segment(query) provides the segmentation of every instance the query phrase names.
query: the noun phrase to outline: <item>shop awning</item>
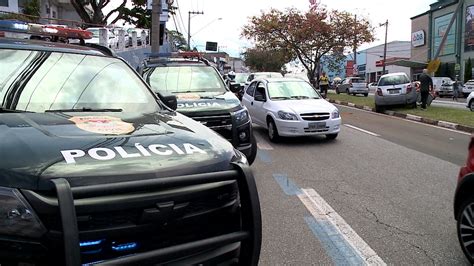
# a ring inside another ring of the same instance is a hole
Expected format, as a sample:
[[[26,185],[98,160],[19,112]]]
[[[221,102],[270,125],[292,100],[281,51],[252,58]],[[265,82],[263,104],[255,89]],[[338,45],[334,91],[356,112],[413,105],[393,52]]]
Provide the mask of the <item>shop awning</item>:
[[[387,60],[386,65],[393,65],[405,67],[414,68],[426,68],[428,65],[428,63],[419,62],[417,61],[413,61],[406,59],[401,59],[392,61]]]

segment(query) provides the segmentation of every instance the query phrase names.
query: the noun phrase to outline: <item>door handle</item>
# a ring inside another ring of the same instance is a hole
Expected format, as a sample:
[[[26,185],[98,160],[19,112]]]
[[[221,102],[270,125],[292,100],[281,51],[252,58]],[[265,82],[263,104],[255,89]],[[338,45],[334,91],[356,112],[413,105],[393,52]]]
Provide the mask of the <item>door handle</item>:
[[[251,105],[253,105],[253,102],[251,102]]]

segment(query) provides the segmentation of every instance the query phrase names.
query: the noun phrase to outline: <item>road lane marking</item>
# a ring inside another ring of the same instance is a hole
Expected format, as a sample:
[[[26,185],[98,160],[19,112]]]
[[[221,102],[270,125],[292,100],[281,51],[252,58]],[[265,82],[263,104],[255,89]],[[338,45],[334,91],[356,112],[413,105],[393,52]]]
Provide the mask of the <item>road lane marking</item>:
[[[285,174],[273,174],[273,176],[276,181],[280,186],[284,193],[289,196],[302,194],[302,192],[300,188]]]
[[[259,159],[261,161],[265,163],[271,163],[272,161],[271,157],[268,151],[259,149],[257,152],[257,156]]]
[[[420,125],[430,127],[444,130],[449,131],[454,133],[458,133],[464,135],[471,136],[471,133],[464,132],[459,130],[449,129],[451,128],[446,128],[434,125],[432,125],[420,122],[405,119],[394,116],[388,116],[384,114],[377,113],[370,111],[356,108],[343,105],[340,105],[340,106],[348,109],[352,109],[363,112],[368,113],[374,115],[386,117],[390,117],[390,118],[394,119],[411,123],[419,124]]]
[[[332,227],[328,228],[335,228],[335,231],[330,233],[341,236],[351,246],[360,257],[365,264],[370,265],[387,265],[377,254],[350,226],[314,189],[301,189],[302,193],[297,195],[300,200],[312,215],[315,220],[320,223],[329,223]],[[343,245],[343,242],[336,245]]]
[[[370,135],[377,137],[378,137],[381,135],[365,130],[349,124],[343,124],[347,127],[357,130]]]

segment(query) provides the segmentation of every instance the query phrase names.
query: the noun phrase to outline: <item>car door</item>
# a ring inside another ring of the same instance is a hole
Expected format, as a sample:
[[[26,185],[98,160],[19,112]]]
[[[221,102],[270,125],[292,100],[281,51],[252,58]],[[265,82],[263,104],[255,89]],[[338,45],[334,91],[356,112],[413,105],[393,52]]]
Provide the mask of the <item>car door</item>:
[[[254,115],[253,117],[257,123],[261,125],[265,125],[266,110],[264,109],[264,105],[267,100],[266,87],[264,83],[265,82],[258,82],[258,83],[255,90],[253,102],[252,101],[251,105],[253,108]]]
[[[338,92],[345,92],[348,87],[349,82],[349,78],[345,78],[347,79],[344,79],[342,83],[340,85],[338,90],[340,91]]]
[[[245,92],[242,98],[242,104],[248,109],[249,113],[252,118],[252,119],[255,123],[254,118],[255,114],[254,113],[254,106],[250,103],[253,103],[254,99],[254,93],[256,88],[257,82],[253,82],[249,84],[249,85],[245,91]]]

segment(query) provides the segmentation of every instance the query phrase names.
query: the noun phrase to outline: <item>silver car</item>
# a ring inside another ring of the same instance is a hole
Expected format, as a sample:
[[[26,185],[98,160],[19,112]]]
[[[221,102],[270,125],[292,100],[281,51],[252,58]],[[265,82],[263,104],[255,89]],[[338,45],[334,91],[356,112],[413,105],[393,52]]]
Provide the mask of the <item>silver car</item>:
[[[358,94],[362,94],[367,97],[369,93],[369,88],[368,90],[367,84],[363,78],[355,77],[349,77],[345,79],[344,78],[343,82],[336,87],[336,92],[337,94],[341,93],[345,93],[354,95]]]
[[[405,73],[393,73],[391,74],[387,74],[382,76],[379,81],[377,85],[375,96],[375,107],[377,112],[381,112],[385,106],[398,105],[410,105],[415,108],[416,108],[417,93],[416,90]]]

